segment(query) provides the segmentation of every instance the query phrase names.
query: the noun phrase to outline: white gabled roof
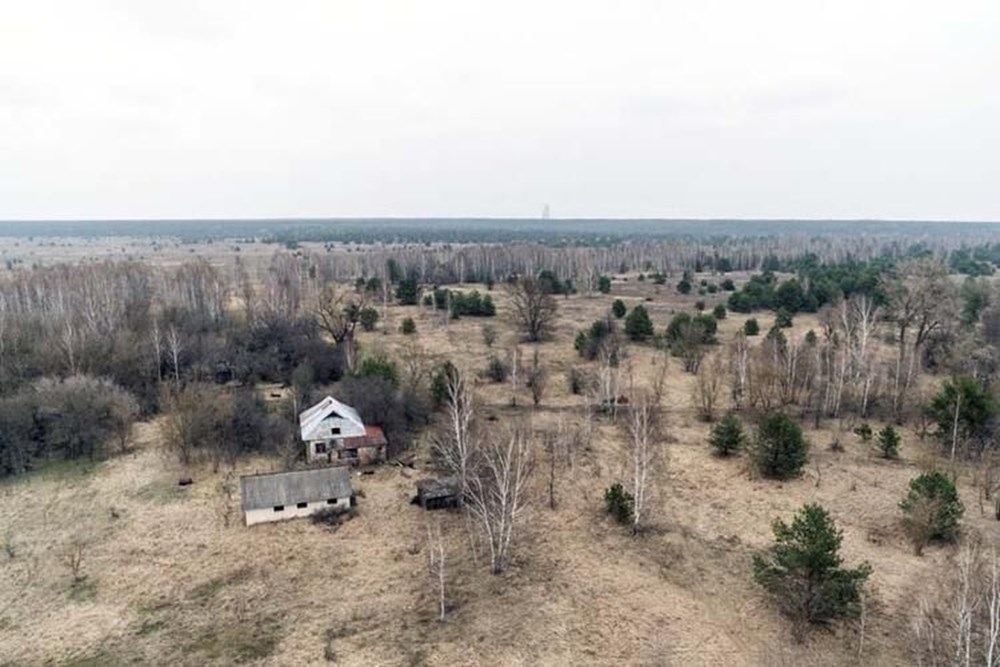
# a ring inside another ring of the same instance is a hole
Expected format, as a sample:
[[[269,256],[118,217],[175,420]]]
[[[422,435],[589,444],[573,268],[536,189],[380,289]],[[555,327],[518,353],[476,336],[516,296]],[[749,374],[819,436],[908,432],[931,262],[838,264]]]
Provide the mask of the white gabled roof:
[[[338,401],[332,397],[328,396],[317,404],[300,413],[299,420],[302,440],[309,440],[318,430],[322,421],[331,415],[335,415],[358,426],[364,432],[364,424],[357,412],[351,407]]]

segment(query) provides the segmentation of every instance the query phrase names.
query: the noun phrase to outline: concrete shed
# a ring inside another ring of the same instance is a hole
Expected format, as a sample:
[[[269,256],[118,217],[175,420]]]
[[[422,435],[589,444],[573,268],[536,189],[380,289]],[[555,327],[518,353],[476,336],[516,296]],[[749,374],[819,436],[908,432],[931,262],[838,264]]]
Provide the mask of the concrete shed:
[[[323,509],[334,507],[345,509],[350,507],[352,488],[349,469],[345,467],[330,467],[316,469],[245,476],[240,478],[242,508],[247,526],[262,523],[307,516]]]
[[[417,482],[417,501],[425,510],[429,510],[456,507],[461,505],[461,492],[457,480],[453,478],[434,479],[422,479]]]

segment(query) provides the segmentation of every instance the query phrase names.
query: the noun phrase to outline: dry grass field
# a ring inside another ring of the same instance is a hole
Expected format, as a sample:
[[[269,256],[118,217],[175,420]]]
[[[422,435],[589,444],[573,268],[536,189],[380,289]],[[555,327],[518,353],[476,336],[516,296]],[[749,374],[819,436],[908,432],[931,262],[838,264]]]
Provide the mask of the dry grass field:
[[[417,478],[430,474],[428,437],[419,437],[414,468],[386,465],[354,479],[361,493],[357,516],[334,531],[302,520],[243,528],[237,494],[228,501],[223,490],[226,471],[181,467],[163,448],[159,422],[137,424],[132,452],[96,464],[59,465],[0,485],[0,665],[256,664],[431,665],[907,665],[906,630],[915,595],[955,553],[952,547],[932,547],[917,557],[899,529],[897,502],[934,447],[905,430],[900,461],[885,462],[853,435],[835,432],[835,422],[806,432],[813,446],[805,475],[791,482],[762,481],[749,473],[744,460],[713,458],[706,443],[709,425],[698,420],[692,405],[693,377],[671,358],[665,408],[667,471],[658,482],[649,530],[635,537],[603,515],[602,491],[624,474],[625,458],[622,426],[599,419],[591,444],[557,474],[555,510],[548,506],[546,465],[537,466],[532,501],[510,571],[491,577],[487,562],[473,557],[467,524],[460,513],[426,512],[410,504]],[[843,530],[845,562],[873,564],[863,647],[856,624],[817,630],[800,640],[750,578],[750,556],[771,541],[770,524],[811,501],[821,502]],[[573,336],[621,297],[631,306],[645,300],[657,328],[697,299],[632,279],[615,282],[610,296],[561,298],[556,337],[537,348],[550,373],[549,387],[538,410],[522,387],[512,408],[510,386],[476,380],[482,415],[501,421],[519,417],[541,429],[581,422],[581,400],[566,387],[565,371],[580,361],[572,347]],[[392,306],[385,331],[362,334],[362,350],[392,354],[414,341],[431,355],[480,372],[490,354],[480,330],[487,321],[498,329],[497,354],[506,354],[517,338],[504,293],[497,288],[498,318],[447,322],[425,308]],[[447,540],[449,609],[445,623],[436,621],[436,598],[427,570],[425,539],[427,522],[440,520]],[[966,477],[960,481],[968,531],[995,532],[997,523],[980,511],[975,489]],[[648,383],[664,357],[650,347],[631,345],[628,360],[637,384]],[[75,584],[67,558],[76,539],[83,538],[80,582]],[[240,462],[235,475],[271,469],[279,464],[264,459]],[[741,315],[721,321],[719,338],[727,342],[742,323]],[[406,338],[397,329],[404,316],[414,316],[419,333]],[[799,334],[814,325],[803,315],[795,321]],[[195,484],[179,488],[177,478],[189,475]],[[521,344],[526,364],[534,346]],[[846,451],[828,449],[838,437]]]

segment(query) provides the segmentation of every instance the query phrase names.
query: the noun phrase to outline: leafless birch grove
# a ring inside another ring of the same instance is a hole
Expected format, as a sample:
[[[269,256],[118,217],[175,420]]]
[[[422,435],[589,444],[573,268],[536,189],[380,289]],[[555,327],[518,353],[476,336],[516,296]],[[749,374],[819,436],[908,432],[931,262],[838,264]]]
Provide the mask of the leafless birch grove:
[[[533,459],[529,440],[520,428],[513,427],[508,433],[492,436],[482,445],[479,470],[469,479],[468,509],[475,518],[485,536],[490,556],[490,571],[495,574],[503,572],[509,564],[522,517],[528,505],[528,484],[533,468]]]

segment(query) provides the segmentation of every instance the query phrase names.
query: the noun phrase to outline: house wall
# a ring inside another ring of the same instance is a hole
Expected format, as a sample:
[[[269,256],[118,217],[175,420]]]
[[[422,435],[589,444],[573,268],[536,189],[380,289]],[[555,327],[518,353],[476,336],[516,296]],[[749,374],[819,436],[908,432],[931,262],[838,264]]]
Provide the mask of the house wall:
[[[272,522],[308,516],[323,509],[334,507],[346,509],[350,507],[350,498],[340,498],[335,505],[328,504],[326,499],[310,502],[306,508],[300,508],[294,505],[285,507],[283,511],[277,512],[270,508],[251,510],[245,512],[245,522],[247,526],[268,522]]]
[[[331,415],[321,421],[317,436],[328,437],[349,437],[364,436],[364,425],[360,425],[353,421],[345,419],[335,415]],[[335,428],[339,429],[339,434],[332,433]]]
[[[341,441],[338,439],[327,446],[328,452],[317,454],[315,450],[318,443],[323,441],[310,441],[306,443],[306,457],[309,462],[322,461],[333,463],[356,465],[368,465],[382,461],[384,457],[384,447],[362,447],[357,449],[358,454],[357,458],[349,458],[343,454]]]
[[[326,443],[326,440],[315,440],[306,442],[306,457],[308,462],[321,461],[331,461],[330,451],[334,446],[332,443],[327,445],[327,452],[323,453],[316,453],[316,446],[321,443]]]

